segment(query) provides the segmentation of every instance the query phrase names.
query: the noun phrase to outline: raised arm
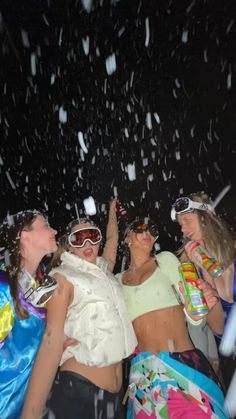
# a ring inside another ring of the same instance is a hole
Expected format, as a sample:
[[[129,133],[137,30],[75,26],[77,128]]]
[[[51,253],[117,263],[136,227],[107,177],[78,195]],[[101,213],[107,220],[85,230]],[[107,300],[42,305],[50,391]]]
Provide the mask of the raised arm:
[[[58,287],[47,305],[47,323],[45,331],[36,359],[32,372],[28,388],[21,419],[38,419],[42,417],[42,412],[44,407],[59,365],[63,350],[64,328],[64,323],[68,306],[72,297],[73,289],[72,285],[62,276],[58,274],[54,275],[58,282]]]
[[[113,199],[110,205],[108,222],[106,232],[106,240],[104,249],[103,254],[102,256],[109,262],[108,269],[112,272],[114,268],[116,261],[118,242],[118,227],[116,209],[116,204],[117,198]]]

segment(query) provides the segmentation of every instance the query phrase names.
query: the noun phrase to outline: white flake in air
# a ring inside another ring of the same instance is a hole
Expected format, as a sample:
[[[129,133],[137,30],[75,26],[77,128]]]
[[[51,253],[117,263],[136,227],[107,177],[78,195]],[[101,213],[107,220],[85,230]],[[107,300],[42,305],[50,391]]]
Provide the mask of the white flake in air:
[[[82,38],[82,43],[85,55],[87,56],[89,54],[90,40],[89,36],[86,36],[86,38]]]
[[[159,116],[155,111],[154,116],[154,117],[157,123],[160,124],[160,117]]]
[[[28,33],[22,29],[21,32],[22,41],[23,45],[25,48],[29,48],[30,46],[29,40]]]
[[[31,72],[32,76],[35,76],[36,74],[36,55],[37,54],[33,53],[31,55]]]
[[[51,75],[51,84],[52,86],[55,82],[56,75],[53,73]]]
[[[181,151],[176,151],[175,156],[176,154],[176,160],[180,160],[181,159],[180,152]]]
[[[67,122],[67,111],[64,110],[62,106],[59,108],[59,121],[64,124],[65,123]]]
[[[96,208],[94,200],[92,196],[90,196],[90,197],[84,200],[83,202],[86,214],[91,215],[95,215],[96,213]]]
[[[188,31],[186,30],[184,30],[182,34],[182,41],[183,43],[187,43],[188,41]]]
[[[148,47],[149,43],[150,35],[149,22],[149,18],[146,18],[145,21],[146,36],[145,43],[145,47]]]
[[[146,122],[147,128],[151,130],[152,128],[151,114],[149,111],[146,115]]]
[[[8,171],[5,172],[8,180],[12,188],[12,189],[16,189],[15,185]]]
[[[114,53],[112,54],[108,57],[107,56],[106,63],[106,70],[108,74],[109,75],[113,74],[116,70],[116,58]]]
[[[81,147],[84,152],[84,153],[88,153],[88,150],[84,142],[84,139],[83,134],[80,130],[78,133],[78,139]]]
[[[128,173],[128,177],[130,181],[134,181],[136,178],[135,163],[131,163],[133,164],[128,164],[127,169]]]
[[[82,0],[82,4],[85,10],[89,13],[91,11],[92,7],[92,0]]]
[[[232,85],[232,75],[230,71],[227,77],[227,88],[228,90],[231,89]]]

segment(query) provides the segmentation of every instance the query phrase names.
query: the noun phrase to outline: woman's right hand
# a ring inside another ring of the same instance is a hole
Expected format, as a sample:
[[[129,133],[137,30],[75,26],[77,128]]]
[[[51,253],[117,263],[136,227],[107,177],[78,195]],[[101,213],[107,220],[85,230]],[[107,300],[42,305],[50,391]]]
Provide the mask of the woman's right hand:
[[[197,241],[191,240],[190,241],[189,240],[185,246],[185,251],[187,255],[189,260],[198,266],[201,267],[201,266],[198,259],[195,254],[196,254],[197,250],[200,244],[201,246],[202,244],[202,243]]]

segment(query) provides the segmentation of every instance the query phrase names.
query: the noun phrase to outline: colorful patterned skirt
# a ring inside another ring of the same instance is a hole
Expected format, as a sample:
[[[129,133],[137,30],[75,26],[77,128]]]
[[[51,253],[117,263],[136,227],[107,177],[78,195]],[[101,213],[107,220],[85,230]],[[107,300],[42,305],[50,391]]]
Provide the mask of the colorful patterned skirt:
[[[199,350],[195,349],[179,353],[175,353],[161,352],[156,355],[148,352],[141,352],[132,359],[130,372],[129,397],[127,415],[127,419],[142,419],[171,418],[198,419],[215,418],[226,419],[228,416],[224,409],[224,396],[217,378],[213,370],[204,355]]]

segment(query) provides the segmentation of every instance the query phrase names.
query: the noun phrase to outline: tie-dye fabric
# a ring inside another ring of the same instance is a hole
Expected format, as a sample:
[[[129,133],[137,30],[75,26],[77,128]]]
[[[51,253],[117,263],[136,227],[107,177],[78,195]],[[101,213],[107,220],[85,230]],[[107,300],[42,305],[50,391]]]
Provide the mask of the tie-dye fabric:
[[[204,356],[197,350],[192,350],[181,353],[173,353],[161,352],[156,355],[148,352],[140,353],[132,359],[130,374],[129,397],[127,413],[127,419],[157,419],[155,418],[172,419],[182,418],[189,419],[204,419],[208,418],[215,419],[225,419],[229,417],[224,410],[224,397],[213,371]]]

